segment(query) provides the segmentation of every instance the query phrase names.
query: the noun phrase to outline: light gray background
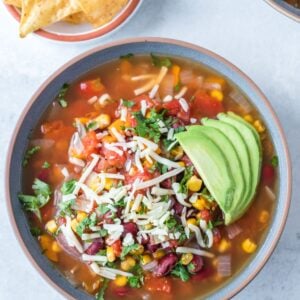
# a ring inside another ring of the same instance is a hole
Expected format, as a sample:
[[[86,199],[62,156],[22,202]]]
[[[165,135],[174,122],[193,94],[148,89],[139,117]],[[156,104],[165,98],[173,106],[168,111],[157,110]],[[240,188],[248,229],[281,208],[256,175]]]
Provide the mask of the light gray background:
[[[104,39],[82,44],[58,44],[32,35],[22,40],[18,38],[16,23],[1,5],[0,12],[0,172],[1,182],[0,191],[1,195],[0,206],[0,299],[62,299],[62,297],[45,282],[30,264],[17,243],[8,219],[4,196],[4,174],[5,156],[12,131],[23,108],[33,93],[48,76],[64,63],[78,54],[93,47],[110,41],[129,37],[144,36],[154,36],[174,38],[198,44],[219,54],[238,66],[255,81],[270,100],[282,123],[288,139],[294,173],[292,204],[286,228],[279,244],[273,255],[263,270],[248,287],[243,290],[235,299],[300,299],[300,229],[299,225],[300,213],[299,195],[300,191],[300,136],[299,132],[300,98],[300,24],[280,14],[262,0],[145,0],[138,12],[125,27]]]

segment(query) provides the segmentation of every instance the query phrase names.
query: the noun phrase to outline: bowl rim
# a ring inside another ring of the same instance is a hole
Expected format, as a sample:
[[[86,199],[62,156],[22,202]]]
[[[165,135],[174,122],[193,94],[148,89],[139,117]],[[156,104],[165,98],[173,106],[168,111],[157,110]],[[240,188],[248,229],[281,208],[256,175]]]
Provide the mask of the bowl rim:
[[[129,0],[126,6],[109,22],[97,28],[84,33],[66,34],[62,34],[51,32],[46,29],[39,29],[34,32],[34,34],[47,39],[60,42],[69,42],[67,43],[81,42],[103,37],[113,32],[118,29],[122,26],[132,17],[139,7],[143,0]],[[3,3],[12,17],[19,23],[21,18],[20,14],[14,6]],[[71,26],[72,24],[68,24]]]
[[[16,141],[17,135],[26,116],[32,105],[47,86],[51,82],[65,70],[77,62],[97,52],[113,47],[135,43],[145,43],[150,42],[166,44],[188,48],[209,56],[224,65],[228,67],[234,72],[238,74],[259,96],[268,110],[273,121],[277,127],[286,163],[286,185],[285,204],[281,219],[279,221],[278,230],[270,243],[270,247],[265,252],[262,259],[253,267],[250,275],[226,295],[225,299],[230,299],[238,293],[244,288],[257,276],[272,254],[281,236],[285,226],[291,201],[292,183],[292,171],[291,162],[286,139],[283,129],[276,114],[267,98],[260,89],[246,74],[233,64],[221,56],[209,50],[197,45],[187,42],[174,39],[155,37],[140,37],[120,40],[96,47],[81,54],[75,57],[64,64],[56,71],[46,79],[30,99],[23,110],[15,126],[8,149],[6,163],[5,174],[10,174],[10,168],[12,157],[13,149]],[[38,264],[32,256],[26,246],[19,229],[13,212],[12,201],[9,189],[9,176],[6,176],[5,183],[5,194],[6,204],[9,214],[9,219],[17,239],[27,258],[46,282],[53,287],[68,299],[75,299],[70,294],[55,283]],[[238,277],[243,273],[243,268],[237,276]],[[231,283],[229,281],[225,286]],[[269,230],[265,237],[268,236]]]
[[[300,23],[300,7],[299,9],[295,8],[289,4],[282,1],[280,2],[277,0],[264,0],[264,1],[279,12],[283,14],[293,20]]]

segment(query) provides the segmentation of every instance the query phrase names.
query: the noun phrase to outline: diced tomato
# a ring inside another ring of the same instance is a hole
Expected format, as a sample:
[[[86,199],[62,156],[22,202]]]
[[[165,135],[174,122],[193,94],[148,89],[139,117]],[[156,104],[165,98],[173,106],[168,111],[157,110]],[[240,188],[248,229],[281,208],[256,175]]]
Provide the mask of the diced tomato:
[[[106,148],[107,147],[102,147],[102,152],[105,157],[106,160],[110,166],[113,166],[118,168],[122,168],[124,165],[126,161],[126,156],[124,155],[120,155],[117,153]]]
[[[138,171],[133,175],[125,174],[125,178],[126,184],[130,184],[134,182],[136,179],[140,179],[142,181],[146,181],[152,179],[152,178],[157,175],[151,173],[146,169],[145,168],[143,173],[141,173]]]
[[[209,222],[211,219],[211,215],[209,211],[210,210],[205,209],[203,210],[201,210],[200,213],[200,218],[206,221],[207,222]]]
[[[129,291],[130,293],[130,288],[126,286],[122,287],[116,287],[114,290],[115,294],[119,297],[123,297],[128,296]]]
[[[88,80],[80,83],[79,87],[80,91],[80,95],[87,98],[88,99],[94,96],[99,96],[104,92],[105,88],[103,84],[101,82],[100,78],[96,78],[98,79]]]
[[[87,158],[93,153],[95,153],[97,148],[98,142],[95,131],[89,131],[82,139],[82,143],[84,147],[83,155]]]
[[[57,220],[58,225],[60,226],[66,224],[66,218],[64,217],[59,217]]]
[[[170,279],[165,277],[159,277],[161,278],[156,277],[148,276],[145,279],[145,289],[150,292],[160,292],[171,293],[172,288]]]
[[[136,104],[132,106],[131,110],[134,111],[140,111],[141,107],[141,101],[144,100],[146,102],[148,110],[155,106],[155,104],[153,100],[147,95],[141,95],[132,99],[132,101]]]
[[[199,116],[200,113],[200,115],[212,118],[216,117],[217,114],[224,111],[223,101],[218,101],[211,97],[207,94],[206,93],[201,91],[201,92],[196,93],[195,98],[192,104],[191,110],[194,116]]]
[[[117,171],[116,167],[112,166],[110,163],[110,161],[104,158],[101,158],[97,166],[96,167],[96,172],[107,171],[109,173],[116,173]]]
[[[163,108],[167,110],[168,115],[176,117],[185,122],[189,122],[190,118],[190,110],[186,111],[185,112],[177,99],[173,99],[173,100],[163,104]]]
[[[114,253],[117,257],[120,257],[122,250],[121,244],[121,240],[118,240],[111,245],[113,249]]]
[[[220,230],[218,228],[214,228],[213,231],[213,242],[214,244],[218,244],[221,240],[222,238]]]
[[[178,244],[177,240],[170,240],[168,241],[169,243],[171,248],[175,248],[179,245]]]
[[[47,169],[43,169],[38,173],[37,178],[42,181],[47,182],[49,178],[49,170]]]
[[[262,169],[262,178],[264,183],[271,186],[274,181],[275,175],[275,171],[273,166],[269,164],[265,164]]]

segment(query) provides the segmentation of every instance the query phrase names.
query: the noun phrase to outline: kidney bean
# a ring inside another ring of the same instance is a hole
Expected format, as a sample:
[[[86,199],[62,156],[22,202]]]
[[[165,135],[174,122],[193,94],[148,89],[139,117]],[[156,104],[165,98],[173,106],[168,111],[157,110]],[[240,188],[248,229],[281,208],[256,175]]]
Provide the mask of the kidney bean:
[[[86,249],[85,253],[89,255],[95,255],[99,250],[103,249],[105,245],[104,246],[104,242],[102,238],[98,238],[94,240],[90,246]]]
[[[273,182],[275,177],[275,171],[273,166],[269,164],[265,164],[262,169],[262,178],[264,183],[268,185],[272,185]]]
[[[138,231],[138,228],[136,224],[132,222],[127,222],[129,223],[124,223],[123,225],[124,229],[123,234],[122,236],[124,237],[127,233],[131,233],[134,236],[136,236]]]
[[[171,189],[172,187],[172,182],[171,178],[169,178],[165,180],[160,183],[160,184],[162,188]]]
[[[155,275],[153,276],[161,277],[166,275],[171,272],[171,271],[177,263],[178,259],[177,255],[173,253],[169,253],[163,257],[158,261],[158,264],[153,273]]]
[[[198,273],[202,269],[204,264],[203,259],[202,257],[198,255],[194,255],[192,260],[190,264],[188,266],[188,271],[193,274]]]
[[[152,253],[159,249],[161,246],[160,244],[147,244],[147,250],[151,252]]]

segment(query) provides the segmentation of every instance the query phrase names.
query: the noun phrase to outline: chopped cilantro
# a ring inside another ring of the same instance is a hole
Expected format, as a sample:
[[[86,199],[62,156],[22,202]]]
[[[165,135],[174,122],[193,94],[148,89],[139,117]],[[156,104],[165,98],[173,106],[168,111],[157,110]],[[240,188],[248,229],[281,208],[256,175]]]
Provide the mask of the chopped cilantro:
[[[97,219],[96,213],[92,213],[89,217],[84,218],[76,227],[76,231],[79,236],[83,236],[81,235],[83,234],[85,229],[91,226],[95,226],[97,221],[96,217]]]
[[[31,226],[30,231],[32,235],[32,236],[37,237],[41,235],[42,234],[42,230],[38,227],[32,227]]]
[[[139,276],[137,276],[133,275],[135,276],[130,276],[128,279],[128,283],[131,288],[140,288],[142,285],[141,281],[141,277]]]
[[[125,246],[122,248],[121,256],[121,260],[122,259],[129,253],[133,250],[137,250],[139,248],[139,244],[131,244],[133,245]]]
[[[130,108],[134,106],[135,104],[135,102],[133,101],[122,99],[122,105],[128,108]]]
[[[61,191],[63,195],[65,195],[72,194],[75,189],[76,183],[77,181],[75,179],[71,179],[71,180],[64,182],[61,188]]]
[[[272,157],[271,162],[271,163],[273,167],[278,167],[278,161],[279,163],[278,159],[278,155],[277,157],[276,155]]]
[[[42,166],[43,169],[46,169],[50,167],[51,166],[49,162],[45,161]]]
[[[105,298],[104,299],[105,292],[108,287],[109,280],[106,278],[104,278],[102,284],[102,285],[100,289],[96,295],[96,297],[95,295],[96,300],[104,300]]]
[[[198,194],[201,196],[202,196],[209,201],[214,201],[214,199],[211,195],[207,188],[206,187],[202,189],[201,193]]]
[[[68,105],[68,104],[65,98],[67,92],[69,88],[69,84],[65,83],[64,83],[59,92],[57,98],[58,103],[59,103],[62,108],[66,108]]]
[[[33,147],[27,150],[27,151],[24,157],[23,161],[22,165],[23,163],[23,167],[27,166],[29,162],[29,160],[34,154],[38,152],[41,148],[40,146],[37,146]]]
[[[104,237],[108,235],[108,231],[106,229],[102,228],[99,232],[102,238],[103,237]]]
[[[97,209],[100,213],[102,215],[103,215],[110,211],[110,208],[105,204],[100,204]]]
[[[189,166],[185,168],[184,175],[180,182],[180,188],[179,192],[181,193],[185,193],[186,195],[187,191],[187,187],[186,184],[189,179],[193,176],[194,167],[193,166]]]
[[[87,127],[88,130],[91,130],[96,129],[97,125],[97,122],[96,121],[92,121],[88,123],[86,127]]]
[[[179,92],[180,90],[182,85],[180,81],[174,86],[174,92]]]
[[[160,173],[160,174],[164,174],[164,173],[168,172],[168,168],[167,166],[160,163],[156,163],[156,167]]]
[[[119,201],[114,204],[115,207],[125,207],[126,206],[125,202],[124,197],[123,198],[119,200]]]
[[[168,218],[169,219],[165,221],[165,224],[169,230],[173,229],[177,224],[177,222],[175,218],[173,217],[175,216],[171,216]]]
[[[65,215],[71,216],[73,212],[72,213],[72,209],[71,207],[74,203],[75,199],[71,199],[66,201],[61,201],[59,204],[59,206],[60,212],[59,212],[61,216],[67,216]]]
[[[122,55],[121,54],[120,59],[128,59],[133,57],[135,55],[132,53],[127,53],[129,54]]]
[[[171,272],[172,275],[179,278],[183,281],[184,281],[184,282],[189,280],[190,276],[190,275],[184,266],[180,263],[179,262]]]
[[[50,199],[51,191],[50,186],[46,183],[36,178],[33,183],[32,188],[34,192],[34,195],[29,195],[19,194],[18,197],[21,202],[22,203],[25,210],[33,212],[37,217],[41,220],[40,210],[39,209],[47,204]]]
[[[172,66],[172,62],[169,58],[165,57],[159,57],[157,56],[152,53],[151,54],[152,64],[157,67],[161,67],[164,66],[168,68]]]

